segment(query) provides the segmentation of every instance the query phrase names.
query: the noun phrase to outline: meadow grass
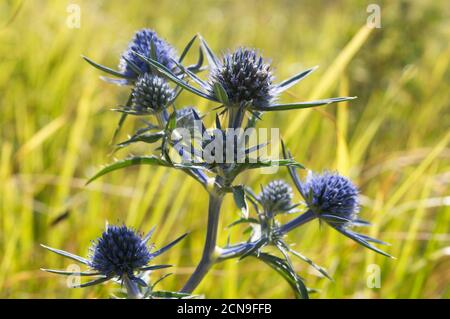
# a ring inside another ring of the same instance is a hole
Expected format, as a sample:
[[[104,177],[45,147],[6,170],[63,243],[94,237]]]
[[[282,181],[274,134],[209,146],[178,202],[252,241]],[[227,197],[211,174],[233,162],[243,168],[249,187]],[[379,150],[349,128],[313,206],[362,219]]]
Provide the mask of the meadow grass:
[[[99,80],[99,73],[79,58],[83,54],[105,65],[114,66],[135,30],[145,27],[153,28],[180,50],[195,33],[200,32],[217,52],[243,45],[260,48],[265,56],[271,58],[278,79],[286,78],[301,69],[320,64],[320,69],[290,91],[284,101],[355,95],[360,98],[349,103],[308,110],[266,114],[259,127],[279,127],[283,138],[299,162],[314,170],[335,169],[355,180],[363,194],[361,216],[373,223],[366,233],[393,244],[386,250],[398,259],[387,259],[359,246],[331,229],[314,223],[292,233],[289,238],[296,248],[329,270],[335,281],[328,281],[300,262],[295,264],[308,285],[319,290],[314,298],[448,298],[450,294],[450,188],[450,71],[450,9],[445,1],[380,1],[382,29],[366,28],[366,1],[226,1],[126,1],[72,1],[80,5],[82,17],[80,30],[67,28],[67,1],[1,1],[0,13],[0,298],[54,298],[107,297],[115,288],[113,284],[84,289],[68,289],[63,278],[41,272],[40,267],[65,268],[68,262],[40,248],[40,242],[85,256],[91,242],[103,229],[106,219],[111,223],[124,222],[143,231],[157,225],[154,240],[161,246],[189,230],[189,237],[157,261],[177,265],[161,287],[170,290],[180,289],[200,258],[206,222],[207,195],[201,187],[180,172],[160,168],[140,167],[117,171],[86,187],[85,181],[104,164],[128,155],[127,149],[112,155],[110,143],[119,115],[108,110],[127,98],[128,89],[115,87]],[[289,298],[293,296],[287,284],[269,268],[253,258],[240,262],[228,261],[215,267],[196,291],[212,298]],[[225,243],[229,232],[225,227],[239,215],[231,198],[226,198],[222,213],[220,242]],[[381,288],[367,288],[366,281],[373,263],[381,268]],[[274,177],[254,172],[239,178],[257,188]],[[206,113],[212,105],[185,92],[179,103],[195,103]],[[120,135],[122,139],[140,122],[129,119]],[[142,145],[131,149],[136,154],[148,154],[152,150]],[[232,240],[244,239],[240,229],[231,232]],[[289,178],[286,170],[280,169],[275,178]]]

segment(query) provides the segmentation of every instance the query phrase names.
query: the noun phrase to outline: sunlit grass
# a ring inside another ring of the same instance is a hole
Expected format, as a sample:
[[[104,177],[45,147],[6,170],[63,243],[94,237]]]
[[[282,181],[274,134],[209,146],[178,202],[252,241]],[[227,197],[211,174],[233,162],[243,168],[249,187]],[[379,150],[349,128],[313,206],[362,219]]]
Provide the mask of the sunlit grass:
[[[387,259],[357,245],[329,228],[314,223],[293,233],[290,238],[299,250],[329,270],[336,281],[329,282],[301,263],[296,264],[309,285],[321,291],[312,297],[449,298],[450,210],[450,134],[449,9],[445,1],[382,3],[382,29],[365,29],[367,3],[362,1],[314,2],[303,4],[298,1],[130,1],[125,5],[118,1],[78,1],[82,11],[81,29],[71,29],[66,26],[66,1],[4,1],[0,9],[0,297],[106,297],[115,286],[107,285],[90,289],[67,289],[64,279],[39,271],[40,267],[64,267],[69,264],[38,247],[43,243],[82,255],[87,254],[90,243],[103,229],[105,222],[124,222],[145,231],[158,225],[154,240],[162,245],[189,230],[190,236],[158,261],[178,265],[171,276],[161,285],[166,289],[180,289],[201,255],[206,219],[206,194],[201,187],[181,173],[159,168],[140,167],[115,172],[86,187],[85,182],[101,165],[112,161],[110,142],[119,114],[107,111],[126,99],[127,88],[117,88],[98,80],[99,73],[79,58],[84,54],[106,65],[116,66],[119,55],[136,29],[150,26],[180,49],[198,31],[217,52],[243,45],[261,48],[265,56],[272,58],[277,78],[282,79],[301,69],[320,64],[320,69],[291,91],[285,102],[333,96],[358,95],[359,99],[343,105],[265,115],[260,127],[278,127],[297,160],[312,169],[336,169],[355,180],[362,190],[364,205],[360,214],[373,223],[366,233],[393,244],[386,250],[398,259]],[[239,263],[229,261],[215,267],[197,290],[209,297],[279,298],[292,296],[290,289],[273,271],[255,260],[248,259]],[[220,242],[224,244],[229,233],[225,226],[236,218],[237,212],[231,199],[227,198],[222,213]],[[367,289],[367,266],[379,264],[382,280],[380,289]],[[272,178],[255,172],[240,178],[256,187]],[[195,101],[202,111],[208,111],[209,104],[184,92],[181,102]],[[121,138],[139,122],[128,120],[123,130]],[[240,231],[232,231],[231,240],[241,239]],[[152,150],[141,147],[132,151],[148,153]],[[126,156],[127,150],[113,155],[119,158]],[[280,169],[278,177],[287,177],[286,171]],[[57,223],[60,216],[68,216]]]

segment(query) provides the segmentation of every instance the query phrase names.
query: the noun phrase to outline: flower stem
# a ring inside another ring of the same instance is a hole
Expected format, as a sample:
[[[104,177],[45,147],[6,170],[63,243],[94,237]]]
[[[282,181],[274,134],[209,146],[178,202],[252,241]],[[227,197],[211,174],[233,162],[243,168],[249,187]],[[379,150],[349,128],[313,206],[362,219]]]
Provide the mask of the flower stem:
[[[127,275],[124,275],[123,278],[123,282],[125,286],[127,291],[128,299],[140,299],[142,296],[140,291],[136,283],[131,280]]]
[[[293,229],[298,227],[316,218],[317,217],[314,213],[313,211],[309,210],[303,214],[292,220],[281,226],[278,231],[281,234],[285,234]]]
[[[253,243],[249,242],[251,243],[240,243],[235,245],[220,249],[220,254],[218,258],[217,257],[217,262],[221,262],[229,259],[238,258],[242,256],[248,251],[254,247]]]
[[[240,127],[241,127],[243,119],[244,113],[244,111],[237,105],[233,105],[228,107],[229,116],[228,119],[228,128],[232,128],[236,129]]]
[[[202,280],[216,261],[217,257],[215,256],[217,237],[218,224],[219,224],[220,209],[222,204],[224,195],[216,190],[212,190],[209,196],[208,221],[206,237],[202,257],[194,272],[180,292],[187,293],[192,293]]]

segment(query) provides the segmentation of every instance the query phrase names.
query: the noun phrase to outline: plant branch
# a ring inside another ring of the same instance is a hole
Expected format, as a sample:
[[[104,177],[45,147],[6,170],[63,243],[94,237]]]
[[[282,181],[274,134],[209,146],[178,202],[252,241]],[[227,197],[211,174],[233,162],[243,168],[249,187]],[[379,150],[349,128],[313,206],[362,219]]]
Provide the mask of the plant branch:
[[[123,280],[123,282],[126,288],[127,292],[128,299],[140,299],[142,296],[140,291],[136,283],[131,280],[127,275],[124,275]]]
[[[209,195],[208,221],[206,237],[202,257],[194,272],[180,292],[187,293],[192,293],[202,280],[216,261],[217,258],[215,253],[216,249],[217,235],[218,226],[219,222],[220,210],[223,200],[224,194],[218,191],[217,187],[214,188]]]

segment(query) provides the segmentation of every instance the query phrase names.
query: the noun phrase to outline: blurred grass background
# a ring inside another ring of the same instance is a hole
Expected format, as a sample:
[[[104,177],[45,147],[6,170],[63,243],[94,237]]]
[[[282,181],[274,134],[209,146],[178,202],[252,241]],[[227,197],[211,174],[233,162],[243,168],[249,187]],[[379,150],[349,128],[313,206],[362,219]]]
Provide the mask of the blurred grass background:
[[[111,284],[85,289],[67,289],[65,279],[38,271],[40,267],[65,268],[70,262],[41,249],[40,242],[85,256],[91,241],[103,230],[105,221],[127,223],[143,231],[157,225],[155,242],[163,245],[188,230],[192,233],[183,243],[160,258],[157,262],[175,264],[174,275],[165,280],[160,289],[180,289],[201,255],[206,219],[207,196],[202,188],[180,172],[144,167],[115,172],[85,188],[84,183],[101,165],[112,161],[109,143],[119,116],[108,109],[125,101],[129,88],[118,88],[98,80],[100,73],[79,58],[83,54],[105,65],[114,66],[135,31],[143,27],[153,28],[181,51],[189,39],[199,31],[217,52],[242,45],[261,48],[265,56],[272,59],[278,79],[283,79],[304,68],[319,64],[321,68],[282,98],[285,102],[342,95],[358,95],[358,99],[346,105],[265,115],[260,127],[278,127],[297,160],[313,170],[336,169],[354,179],[361,188],[363,196],[362,217],[373,222],[367,233],[392,244],[387,249],[397,260],[387,259],[357,245],[329,228],[313,223],[289,236],[296,248],[329,270],[336,282],[327,281],[301,262],[295,263],[309,286],[320,290],[314,298],[448,298],[450,294],[450,194],[449,190],[450,172],[450,72],[450,9],[446,1],[377,1],[381,8],[381,29],[365,29],[368,1],[126,1],[4,1],[0,6],[0,298],[55,298],[105,297],[116,288]],[[214,268],[197,291],[211,298],[291,298],[289,286],[269,268],[249,258],[241,263],[229,261]],[[224,227],[237,217],[237,212],[231,199],[227,198],[222,214],[220,243],[225,243],[228,232]],[[67,4],[79,4],[81,9],[81,28],[67,28]],[[381,268],[381,288],[371,290],[366,284],[371,263]],[[256,187],[274,177],[255,172],[240,179]],[[205,112],[211,105],[185,92],[181,98],[184,103],[195,103]],[[138,124],[130,119],[122,131],[122,138]],[[286,170],[280,170],[276,178],[287,177]],[[242,239],[237,231],[232,233],[232,240]],[[128,151],[122,151],[115,156],[124,158]]]

